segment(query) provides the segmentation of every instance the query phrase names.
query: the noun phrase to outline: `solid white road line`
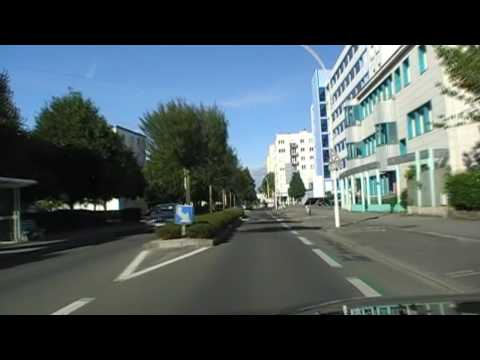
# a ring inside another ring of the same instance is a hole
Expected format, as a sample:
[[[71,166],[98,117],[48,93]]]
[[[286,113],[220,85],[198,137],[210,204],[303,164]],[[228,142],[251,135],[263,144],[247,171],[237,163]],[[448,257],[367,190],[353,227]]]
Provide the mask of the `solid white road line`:
[[[94,298],[82,298],[60,309],[53,313],[51,314],[54,315],[67,315],[73,312],[87,304],[94,300]]]
[[[346,280],[352,284],[355,287],[366,297],[381,297],[382,295],[368,285],[360,279],[358,278],[352,277],[348,277]]]
[[[454,278],[458,278],[472,276],[480,275],[480,272],[473,272],[469,273],[466,273],[462,274],[452,275],[449,277]]]
[[[473,271],[475,270],[460,270],[462,271],[450,272],[445,274],[445,275],[450,276],[454,276],[462,274],[471,273],[475,272]]]
[[[330,266],[336,268],[342,268],[342,265],[337,262],[325,253],[319,249],[313,249],[314,252],[323,260]]]
[[[304,237],[300,236],[298,236],[298,239],[302,241],[305,245],[309,245],[309,246],[313,245],[313,243]]]
[[[142,270],[131,274],[125,279],[123,279],[120,281],[130,279],[135,277],[140,276],[152,271],[170,264],[194,255],[198,253],[202,252],[210,248],[211,247],[203,247],[188,253],[161,263]]]
[[[150,252],[149,250],[142,250],[135,258],[115,280],[116,281],[122,281],[128,279],[131,275]]]
[[[298,232],[294,230],[291,230],[291,233],[294,235],[298,235]]]

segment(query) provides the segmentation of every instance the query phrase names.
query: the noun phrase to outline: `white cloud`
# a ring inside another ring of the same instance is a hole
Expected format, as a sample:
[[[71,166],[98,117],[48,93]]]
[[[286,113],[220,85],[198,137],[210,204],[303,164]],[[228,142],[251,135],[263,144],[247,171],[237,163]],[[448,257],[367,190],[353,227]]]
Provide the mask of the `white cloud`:
[[[224,107],[237,108],[247,106],[263,104],[272,103],[279,101],[285,98],[285,94],[276,93],[268,92],[252,92],[244,95],[235,99],[224,100],[219,102],[219,105]]]
[[[88,79],[93,79],[95,77],[96,73],[97,64],[95,63],[92,63],[85,74],[85,77]]]

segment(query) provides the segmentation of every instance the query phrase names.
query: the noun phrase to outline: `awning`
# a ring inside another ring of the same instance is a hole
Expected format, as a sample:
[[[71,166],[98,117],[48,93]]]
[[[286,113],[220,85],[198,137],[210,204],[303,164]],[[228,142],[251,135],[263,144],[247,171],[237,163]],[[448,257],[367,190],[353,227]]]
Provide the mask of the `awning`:
[[[12,178],[6,177],[0,177],[0,188],[4,188],[11,189],[21,188],[37,184],[37,180],[27,179]]]

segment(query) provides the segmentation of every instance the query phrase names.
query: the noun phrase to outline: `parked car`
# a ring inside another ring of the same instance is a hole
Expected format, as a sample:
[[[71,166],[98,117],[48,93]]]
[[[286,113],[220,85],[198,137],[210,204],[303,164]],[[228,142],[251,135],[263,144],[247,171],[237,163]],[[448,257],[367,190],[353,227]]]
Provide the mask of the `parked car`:
[[[160,204],[153,207],[147,215],[145,221],[148,224],[156,227],[165,225],[167,223],[173,223],[175,219],[175,213],[176,203],[168,203],[166,204]]]

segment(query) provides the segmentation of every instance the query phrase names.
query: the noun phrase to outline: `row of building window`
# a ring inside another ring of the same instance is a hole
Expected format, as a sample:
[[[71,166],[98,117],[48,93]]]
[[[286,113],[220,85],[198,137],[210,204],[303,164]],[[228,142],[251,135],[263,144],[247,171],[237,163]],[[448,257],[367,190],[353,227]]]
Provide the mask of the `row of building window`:
[[[353,99],[356,96],[369,80],[369,75],[368,73],[364,75],[364,76],[358,83],[354,89],[351,92],[344,100],[343,102],[336,107],[332,114],[332,120],[333,122],[342,114],[345,101]]]
[[[355,76],[359,73],[362,68],[364,64],[364,54],[357,62],[351,70],[346,76],[342,83],[341,84],[334,93],[333,96],[333,101],[336,102],[337,100],[348,87],[353,80]]]
[[[335,149],[337,153],[338,153],[344,150],[346,145],[346,140],[344,140],[335,145]]]
[[[431,110],[432,112],[431,102],[429,102],[408,114],[407,117],[408,138],[411,139],[419,136],[432,130],[432,121]]]
[[[358,45],[353,45],[349,50],[338,69],[335,73],[330,82],[330,86],[333,87],[340,77],[343,72],[347,67],[349,62],[350,62],[353,57],[354,54],[358,51],[359,47]]]
[[[284,153],[287,151],[283,148],[282,148],[277,151],[280,153]],[[300,147],[300,152],[304,152],[305,150],[305,149],[303,146],[301,149]],[[310,147],[309,150],[310,152],[314,151],[314,147]],[[291,152],[292,155],[295,155],[297,151],[293,150]],[[328,141],[328,135],[322,135],[327,137],[327,143]],[[328,146],[328,143],[327,144]],[[325,145],[324,146],[325,148]]]

